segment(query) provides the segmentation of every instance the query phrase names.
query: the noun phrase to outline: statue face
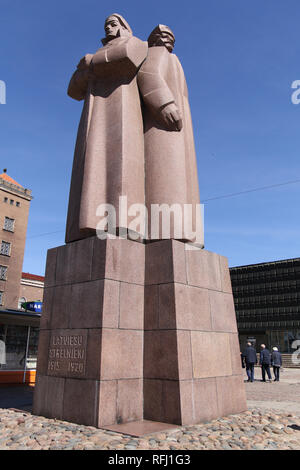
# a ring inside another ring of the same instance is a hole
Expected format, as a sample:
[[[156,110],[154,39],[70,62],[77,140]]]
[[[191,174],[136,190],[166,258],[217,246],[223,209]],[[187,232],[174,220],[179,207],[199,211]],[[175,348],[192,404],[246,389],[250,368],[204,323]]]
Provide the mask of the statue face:
[[[170,54],[173,50],[175,42],[175,38],[172,32],[168,27],[163,25],[158,25],[152,32],[148,39],[148,41],[149,47],[162,46],[166,47]]]
[[[120,36],[120,30],[122,27],[119,22],[119,21],[115,16],[111,16],[106,20],[105,27],[106,38],[110,40]]]

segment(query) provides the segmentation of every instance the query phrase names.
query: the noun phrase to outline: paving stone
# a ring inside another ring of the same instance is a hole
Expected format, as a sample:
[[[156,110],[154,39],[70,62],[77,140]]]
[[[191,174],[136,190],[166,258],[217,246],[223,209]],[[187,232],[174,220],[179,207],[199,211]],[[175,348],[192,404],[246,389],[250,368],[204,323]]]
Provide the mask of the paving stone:
[[[11,410],[0,409],[0,450],[102,450],[107,449],[124,450],[149,449],[172,450],[188,449],[235,450],[264,450],[289,449],[300,450],[300,432],[288,426],[295,425],[300,427],[300,416],[279,412],[272,409],[261,409],[257,409],[234,415],[207,423],[190,426],[184,426],[178,430],[166,431],[162,433],[137,438],[91,427],[62,422],[28,414],[21,417],[25,420],[18,425],[14,425],[19,420],[21,415]]]

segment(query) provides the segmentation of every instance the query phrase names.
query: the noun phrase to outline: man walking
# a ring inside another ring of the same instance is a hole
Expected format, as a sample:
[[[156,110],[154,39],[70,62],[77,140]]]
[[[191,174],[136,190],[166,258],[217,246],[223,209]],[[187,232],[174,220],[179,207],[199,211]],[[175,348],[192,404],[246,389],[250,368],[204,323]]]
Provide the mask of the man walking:
[[[256,350],[254,348],[251,343],[252,342],[248,342],[246,347],[242,355],[243,360],[244,359],[246,367],[246,371],[248,378],[248,382],[254,382],[254,367],[257,362]]]
[[[273,351],[271,357],[271,365],[273,366],[273,370],[275,378],[274,381],[279,381],[280,369],[280,368],[282,365],[282,357],[280,352],[279,352],[277,347],[273,347]]]
[[[268,376],[269,381],[273,380],[271,374],[270,369],[271,359],[271,355],[269,351],[264,344],[261,344],[260,363],[262,371],[262,381],[266,383],[266,371]]]

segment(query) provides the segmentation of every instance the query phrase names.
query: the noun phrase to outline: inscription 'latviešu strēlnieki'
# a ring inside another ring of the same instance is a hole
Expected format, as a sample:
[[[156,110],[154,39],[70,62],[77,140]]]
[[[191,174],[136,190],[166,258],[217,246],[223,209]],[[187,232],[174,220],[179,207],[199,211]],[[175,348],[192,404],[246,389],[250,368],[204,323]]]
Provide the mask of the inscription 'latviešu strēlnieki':
[[[87,338],[86,334],[77,335],[75,334],[53,334],[50,341],[50,346],[48,360],[48,374],[57,376],[76,377],[84,376],[85,372],[86,350],[86,346]]]
[[[85,356],[85,350],[83,349],[66,349],[60,348],[62,349],[50,349],[49,352],[49,359],[81,359],[83,360]]]

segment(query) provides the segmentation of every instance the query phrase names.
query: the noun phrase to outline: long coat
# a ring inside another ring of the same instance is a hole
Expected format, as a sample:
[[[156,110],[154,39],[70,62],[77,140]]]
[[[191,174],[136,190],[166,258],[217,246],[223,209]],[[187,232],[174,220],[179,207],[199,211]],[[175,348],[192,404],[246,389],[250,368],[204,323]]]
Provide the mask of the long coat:
[[[145,184],[146,204],[149,216],[151,212],[151,204],[179,204],[183,213],[185,204],[190,204],[194,212],[196,205],[200,203],[196,159],[194,144],[193,130],[186,81],[182,67],[176,55],[170,52],[163,46],[149,47],[148,55],[138,74],[138,83],[144,105],[145,169],[146,180]],[[180,111],[184,126],[180,132],[166,130],[159,120],[159,110],[169,103],[175,103]],[[171,238],[178,238],[174,232],[174,225],[171,229]],[[151,236],[151,221],[149,217],[149,238],[156,238]],[[191,237],[187,236],[182,238],[188,239]],[[194,224],[190,227],[196,229]]]
[[[127,196],[128,206],[135,203],[144,204],[144,157],[143,124],[136,74],[147,55],[147,43],[132,36],[113,39],[94,54],[90,67],[86,70],[79,67],[72,76],[67,93],[74,99],[85,100],[78,131],[73,164],[66,231],[66,242],[74,241],[94,234],[100,219],[97,215],[97,207],[101,204],[112,204],[116,211],[116,227],[121,228],[119,218],[119,196]]]
[[[243,353],[243,357],[247,365],[248,364],[255,364],[257,363],[257,359],[256,350],[251,346],[247,346],[244,351]]]
[[[271,364],[271,355],[269,350],[267,349],[263,349],[260,353],[260,364],[269,365]]]
[[[278,351],[273,351],[271,355],[271,362],[272,366],[278,367],[282,366],[282,357],[280,352]]]

